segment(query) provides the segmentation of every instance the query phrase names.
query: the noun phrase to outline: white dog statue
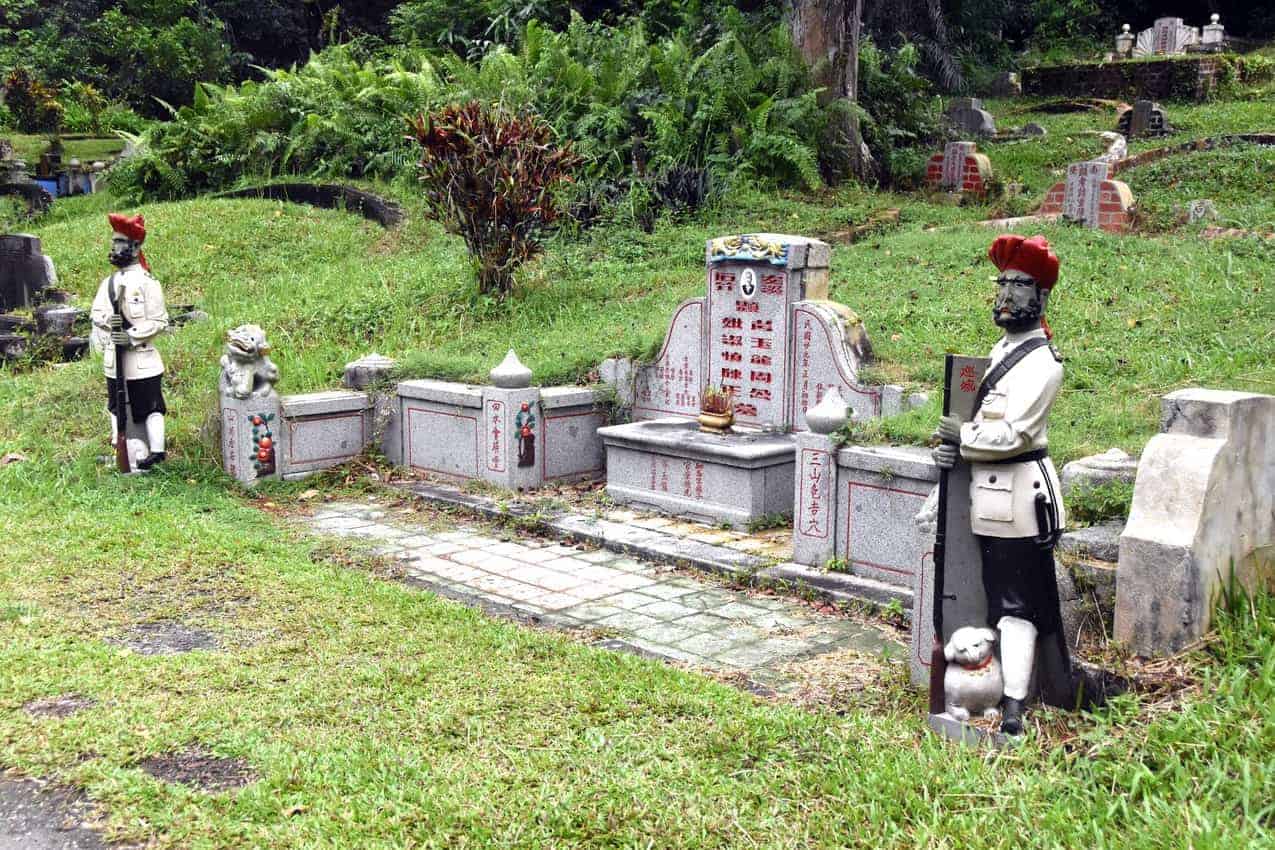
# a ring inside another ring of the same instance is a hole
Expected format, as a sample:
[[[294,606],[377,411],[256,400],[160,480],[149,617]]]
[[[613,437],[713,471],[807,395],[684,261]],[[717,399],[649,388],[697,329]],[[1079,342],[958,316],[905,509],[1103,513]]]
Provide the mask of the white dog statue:
[[[994,650],[997,634],[993,629],[967,626],[956,630],[944,648],[944,653],[948,663],[944,679],[945,700],[947,713],[957,720],[964,721],[977,714],[986,719],[999,718],[999,707],[1003,694],[1003,682],[1001,666]]]

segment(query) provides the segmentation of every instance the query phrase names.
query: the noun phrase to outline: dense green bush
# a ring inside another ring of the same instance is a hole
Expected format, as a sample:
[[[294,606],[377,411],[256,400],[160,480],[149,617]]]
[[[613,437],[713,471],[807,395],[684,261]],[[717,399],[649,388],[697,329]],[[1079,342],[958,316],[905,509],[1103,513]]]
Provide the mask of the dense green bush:
[[[861,44],[859,63],[859,103],[865,116],[861,123],[861,130],[870,149],[884,166],[890,179],[905,188],[918,173],[918,146],[925,148],[938,137],[941,129],[941,101],[932,93],[929,82],[917,73],[918,53],[914,46],[906,43],[892,53],[878,49],[870,39]]]
[[[242,69],[225,40],[224,25],[197,0],[151,0],[120,3],[106,0],[84,0],[78,3],[13,0],[0,5],[0,68],[24,68],[47,80],[65,79],[89,83],[110,100],[121,100],[152,115],[163,114],[159,100],[182,103],[191,96],[195,82],[226,80]]]
[[[65,109],[57,99],[57,89],[33,77],[25,68],[13,68],[4,80],[5,103],[12,116],[15,128],[21,133],[55,133],[62,127]]]
[[[732,32],[700,52],[679,37],[650,41],[639,23],[618,29],[586,23],[577,17],[563,33],[535,23],[528,24],[520,49],[494,48],[475,65],[450,55],[437,67],[423,52],[400,48],[387,58],[360,61],[358,48],[331,47],[294,71],[266,71],[266,80],[234,86],[201,85],[193,102],[146,136],[142,155],[121,167],[115,185],[136,194],[164,198],[224,187],[242,179],[287,174],[392,178],[408,173],[402,118],[444,103],[474,99],[540,115],[585,158],[585,177],[594,188],[606,182],[610,199],[629,194],[637,183],[654,198],[675,198],[686,207],[703,201],[709,182],[723,187],[733,181],[812,186],[820,183],[819,141],[826,136],[834,112],[819,107],[807,73],[780,28],[746,40]]]
[[[572,139],[586,160],[588,177],[628,182],[682,167],[705,169],[722,185],[739,180],[768,184],[817,186],[820,182],[818,145],[832,114],[819,106],[808,74],[782,29],[775,28],[750,38],[731,31],[701,51],[681,36],[650,40],[640,22],[617,28],[587,23],[576,16],[565,31],[555,32],[536,22],[529,23],[518,51],[497,47],[473,65],[454,58],[443,61],[457,94],[534,110],[551,122],[562,137]]]
[[[227,187],[241,181],[295,173],[323,177],[370,177],[390,179],[408,172],[414,154],[405,137],[405,116],[427,111],[441,100],[442,87],[432,65],[423,55],[406,51],[393,60],[361,61],[356,46],[341,46],[324,51],[296,70],[266,71],[266,80],[234,86],[200,84],[192,104],[176,110],[171,121],[156,126],[138,141],[139,154],[118,166],[111,180],[114,189],[135,197],[174,198]]]

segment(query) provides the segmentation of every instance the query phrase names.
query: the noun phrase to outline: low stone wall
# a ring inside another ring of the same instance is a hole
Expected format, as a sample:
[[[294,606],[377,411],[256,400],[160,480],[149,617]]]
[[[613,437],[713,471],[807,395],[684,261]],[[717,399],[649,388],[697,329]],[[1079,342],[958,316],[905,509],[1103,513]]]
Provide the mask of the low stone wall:
[[[223,469],[246,486],[267,478],[294,480],[346,462],[361,454],[370,441],[370,399],[365,393],[336,390],[279,397],[272,391],[242,399],[222,393],[220,410]]]
[[[604,448],[596,430],[608,421],[598,393],[587,387],[527,387],[510,389],[432,380],[402,381],[398,386],[401,462],[410,468],[455,480],[483,480],[512,489],[537,487],[547,482],[600,478],[605,468]]]
[[[339,184],[327,184],[300,182],[292,182],[244,188],[223,193],[217,197],[240,198],[259,198],[306,204],[327,209],[346,209],[386,227],[396,226],[404,219],[400,206],[365,190]]]
[[[1023,91],[1027,96],[1052,96],[1129,97],[1203,100],[1208,98],[1223,80],[1225,69],[1235,69],[1239,61],[1235,56],[1191,56],[1150,60],[1086,63],[1028,68],[1022,72]]]
[[[1246,134],[1229,134],[1193,140],[1185,143],[1148,150],[1122,159],[1112,164],[1111,172],[1112,175],[1171,156],[1198,151],[1205,151],[1236,144],[1249,144],[1269,146],[1275,146],[1275,133],[1248,133]]]

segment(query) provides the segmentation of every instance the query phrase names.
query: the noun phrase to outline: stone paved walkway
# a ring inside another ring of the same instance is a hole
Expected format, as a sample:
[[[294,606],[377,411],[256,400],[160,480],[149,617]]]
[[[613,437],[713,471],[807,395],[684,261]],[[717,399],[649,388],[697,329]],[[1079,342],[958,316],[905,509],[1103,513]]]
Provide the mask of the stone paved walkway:
[[[781,668],[788,663],[838,649],[853,648],[876,655],[888,646],[900,652],[901,648],[878,630],[844,618],[820,614],[797,602],[735,591],[604,550],[587,551],[530,537],[502,541],[492,530],[475,523],[456,524],[443,531],[412,522],[417,515],[409,510],[395,516],[382,506],[346,502],[325,504],[308,519],[311,529],[324,534],[366,540],[377,554],[398,558],[409,575],[451,596],[520,614],[561,628],[586,628],[614,638],[602,644],[619,649],[631,649],[692,665],[745,673],[756,682],[780,691],[789,683]]]

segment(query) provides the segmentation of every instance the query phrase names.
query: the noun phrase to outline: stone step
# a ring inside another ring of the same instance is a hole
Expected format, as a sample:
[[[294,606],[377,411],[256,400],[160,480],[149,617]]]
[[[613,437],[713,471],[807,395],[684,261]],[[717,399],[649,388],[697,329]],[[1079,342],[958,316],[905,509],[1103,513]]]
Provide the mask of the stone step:
[[[808,585],[832,599],[839,601],[864,601],[880,605],[888,605],[896,601],[901,604],[907,616],[911,618],[913,607],[913,593],[910,588],[865,577],[841,572],[827,572],[788,562],[760,572],[759,577]]]
[[[1125,523],[1121,521],[1113,521],[1094,526],[1076,529],[1064,533],[1059,540],[1059,553],[1072,557],[1111,563],[1117,563],[1119,554],[1119,538],[1124,529]]]

